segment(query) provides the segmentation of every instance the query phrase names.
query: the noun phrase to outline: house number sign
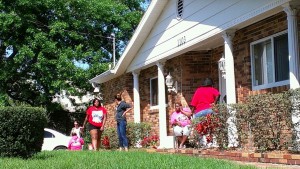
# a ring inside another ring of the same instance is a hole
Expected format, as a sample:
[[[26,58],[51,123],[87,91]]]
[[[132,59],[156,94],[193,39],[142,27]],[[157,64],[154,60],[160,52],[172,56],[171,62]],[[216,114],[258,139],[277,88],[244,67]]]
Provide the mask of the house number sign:
[[[184,45],[186,42],[186,37],[184,36],[178,39],[177,40],[177,47]]]

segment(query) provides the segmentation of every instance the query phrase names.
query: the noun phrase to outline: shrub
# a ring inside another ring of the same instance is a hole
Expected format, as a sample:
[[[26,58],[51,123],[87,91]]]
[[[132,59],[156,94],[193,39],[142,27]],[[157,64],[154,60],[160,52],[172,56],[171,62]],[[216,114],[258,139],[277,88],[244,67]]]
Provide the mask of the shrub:
[[[276,150],[287,149],[291,144],[291,132],[292,124],[291,115],[291,111],[290,92],[282,92],[284,93],[272,94],[264,94],[252,96],[248,97],[246,104],[241,108],[237,114],[238,121],[240,121],[239,126],[240,131],[240,135],[246,135],[253,140],[253,144],[257,149],[257,151]]]
[[[214,129],[213,133],[216,138],[216,141],[220,149],[226,149],[228,145],[228,128],[229,126],[227,122],[230,113],[228,107],[227,109],[227,105],[223,104],[220,104],[216,105],[217,114],[215,115],[214,116],[217,121],[214,122],[218,124],[216,126]]]
[[[200,138],[201,140],[203,136],[206,136],[206,143],[212,143],[215,141],[218,145],[220,149],[226,149],[228,144],[228,123],[226,123],[226,122],[228,118],[228,112],[227,105],[223,104],[218,104],[213,107],[213,108],[216,113],[201,117],[192,119],[192,130],[191,135],[189,138],[189,142],[193,147],[197,147],[199,148],[203,146],[207,146],[208,145],[204,145],[200,142]],[[217,140],[212,140],[215,139]]]
[[[84,131],[82,136],[84,140],[84,144],[83,149],[87,150],[89,148],[88,145],[91,144],[91,137],[87,126],[86,128],[85,126]]]
[[[129,122],[127,125],[127,130],[126,132],[129,144],[129,146],[135,147],[138,142],[142,140],[142,138],[147,137],[149,136],[150,130],[151,129],[149,124],[147,123],[135,123]],[[111,127],[109,128],[105,128],[101,138],[101,147],[99,148],[110,148],[115,149],[119,147],[119,144],[118,135],[115,127]],[[91,144],[89,132],[88,131],[84,132],[86,133],[84,138],[85,140],[85,150],[90,142]]]
[[[218,127],[214,128],[212,133],[216,136],[217,142],[221,149],[227,148],[228,142],[228,124],[233,120],[237,128],[239,145],[243,148],[255,148],[256,151],[263,152],[269,150],[288,150],[288,148],[298,146],[292,143],[293,138],[296,134],[292,132],[294,128],[300,125],[300,122],[293,124],[291,117],[294,116],[299,116],[300,110],[300,89],[295,90],[290,90],[285,92],[273,94],[272,93],[249,96],[244,103],[240,103],[228,105],[224,104],[220,104],[213,106],[217,111],[216,117],[218,117],[216,122]],[[193,121],[193,126],[195,130],[193,135],[195,139],[193,140],[199,140],[196,138],[211,131],[210,125],[199,124],[198,122]],[[237,118],[229,118],[231,115]],[[203,118],[199,120],[206,120]],[[206,126],[206,129],[202,128]]]
[[[105,129],[102,135],[101,140],[102,140],[101,142],[102,144],[101,143],[101,148],[118,148],[119,146],[118,141],[118,137],[117,133],[116,128],[105,128]],[[104,139],[106,138],[106,136],[109,141],[109,147],[105,147],[105,145],[103,145]]]
[[[127,123],[127,130],[126,132],[128,140],[129,146],[134,147],[138,144],[140,144],[143,138],[148,137],[149,137],[149,135],[151,128],[150,124],[141,122],[142,123],[134,123],[131,122]],[[102,133],[101,140],[101,147],[99,148],[110,148],[115,149],[119,147],[119,143],[118,136],[116,129],[116,127],[112,127],[108,128],[105,128],[104,132]],[[89,132],[86,127],[84,138],[85,142],[84,150],[85,149],[87,149],[88,144],[91,143],[91,140]]]
[[[151,129],[151,127],[149,123],[140,122],[142,123],[128,123],[127,128],[127,135],[129,143],[129,146],[134,146],[132,147],[138,146],[143,138],[148,137]]]
[[[42,143],[43,145],[44,128],[47,123],[47,119],[45,110],[41,108],[27,107],[2,107],[0,110],[0,119],[1,123],[0,128],[0,156],[7,157],[19,157],[26,158],[30,157],[36,153],[41,151]]]
[[[159,140],[159,137],[156,135],[151,135],[153,136],[144,137],[141,142],[142,147],[149,148],[149,147],[156,148],[157,148],[157,144]]]
[[[206,140],[207,144],[209,143],[213,143],[213,135],[217,135],[216,134],[217,129],[220,129],[221,123],[220,125],[220,120],[218,116],[218,115],[209,114],[209,115],[198,118],[197,118],[194,120],[193,121],[194,131],[196,131],[198,136],[198,137],[203,138],[201,137],[206,136]]]

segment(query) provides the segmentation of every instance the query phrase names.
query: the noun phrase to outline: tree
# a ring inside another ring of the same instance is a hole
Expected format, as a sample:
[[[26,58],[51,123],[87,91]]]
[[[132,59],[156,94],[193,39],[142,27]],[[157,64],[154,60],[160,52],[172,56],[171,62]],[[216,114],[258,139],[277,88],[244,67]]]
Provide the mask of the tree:
[[[1,93],[5,93],[12,99],[27,103],[32,106],[40,106],[49,107],[54,95],[62,89],[64,89],[73,94],[80,95],[91,89],[91,85],[87,81],[97,75],[107,70],[108,66],[112,59],[112,40],[108,38],[113,32],[116,37],[116,57],[118,58],[121,52],[132,35],[144,12],[144,8],[140,5],[146,2],[146,0],[34,0],[0,0],[0,37],[1,41],[0,52],[0,89]],[[80,64],[86,65],[85,67],[77,66]]]

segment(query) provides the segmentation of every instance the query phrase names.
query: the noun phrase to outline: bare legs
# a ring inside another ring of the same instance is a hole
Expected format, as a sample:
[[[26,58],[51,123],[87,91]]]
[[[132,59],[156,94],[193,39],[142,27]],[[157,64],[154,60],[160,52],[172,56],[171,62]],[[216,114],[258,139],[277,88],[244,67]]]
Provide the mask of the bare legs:
[[[178,148],[183,148],[184,144],[186,141],[190,133],[190,131],[189,126],[182,127],[178,126],[174,126],[174,133],[178,142],[176,143],[177,149]],[[179,146],[177,146],[178,145],[179,143]]]
[[[101,131],[98,129],[94,129],[90,130],[91,139],[93,148],[94,151],[99,150],[100,145],[101,143],[101,139],[102,131]]]
[[[188,136],[184,135],[182,136],[177,136],[177,138],[179,142],[180,143],[178,148],[183,148],[183,146],[185,142],[186,141]]]

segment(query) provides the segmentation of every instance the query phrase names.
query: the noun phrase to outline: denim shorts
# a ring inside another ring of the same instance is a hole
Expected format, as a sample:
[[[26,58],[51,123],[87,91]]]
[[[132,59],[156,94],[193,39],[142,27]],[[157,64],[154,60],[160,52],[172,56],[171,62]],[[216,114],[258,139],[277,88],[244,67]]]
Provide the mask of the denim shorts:
[[[215,113],[210,107],[209,109],[205,109],[198,112],[193,115],[194,118],[198,118],[203,116],[207,116],[206,115]]]

